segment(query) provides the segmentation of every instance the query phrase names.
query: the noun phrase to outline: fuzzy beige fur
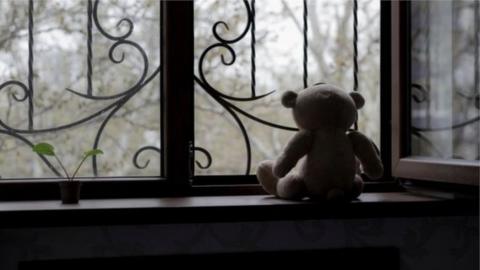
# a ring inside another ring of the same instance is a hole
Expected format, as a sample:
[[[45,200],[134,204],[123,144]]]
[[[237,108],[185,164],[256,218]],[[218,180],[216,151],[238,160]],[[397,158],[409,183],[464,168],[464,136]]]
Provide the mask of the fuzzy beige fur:
[[[257,178],[267,192],[278,197],[286,199],[301,199],[305,197],[322,200],[349,200],[358,197],[363,189],[363,182],[359,174],[360,163],[364,173],[372,179],[377,179],[383,175],[383,167],[377,152],[371,140],[358,131],[348,131],[357,118],[357,110],[364,106],[364,98],[357,92],[348,93],[332,85],[324,84],[319,84],[300,91],[298,94],[292,91],[287,91],[282,97],[282,104],[288,108],[292,108],[293,116],[299,130],[287,144],[282,154],[275,161],[262,161],[257,168]]]

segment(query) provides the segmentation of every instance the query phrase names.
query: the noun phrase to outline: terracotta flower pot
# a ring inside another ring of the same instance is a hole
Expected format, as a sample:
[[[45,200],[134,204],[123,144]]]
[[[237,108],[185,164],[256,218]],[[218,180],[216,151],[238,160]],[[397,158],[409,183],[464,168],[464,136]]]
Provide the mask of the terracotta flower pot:
[[[61,199],[63,204],[78,204],[80,198],[80,194],[82,183],[79,181],[62,181],[59,183],[60,187]]]

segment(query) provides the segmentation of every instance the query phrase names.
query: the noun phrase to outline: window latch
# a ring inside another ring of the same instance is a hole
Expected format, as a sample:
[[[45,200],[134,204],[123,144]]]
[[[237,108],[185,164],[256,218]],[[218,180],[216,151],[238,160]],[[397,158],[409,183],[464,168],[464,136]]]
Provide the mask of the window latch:
[[[195,150],[193,141],[189,141],[188,149],[189,153],[189,158],[188,171],[189,169],[188,176],[188,181],[190,182],[190,186],[193,182],[194,172],[194,150]]]

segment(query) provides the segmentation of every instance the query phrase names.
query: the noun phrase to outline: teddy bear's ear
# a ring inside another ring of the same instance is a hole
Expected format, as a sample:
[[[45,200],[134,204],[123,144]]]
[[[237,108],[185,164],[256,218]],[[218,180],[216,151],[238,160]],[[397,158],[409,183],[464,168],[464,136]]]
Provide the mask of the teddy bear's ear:
[[[288,107],[286,108],[291,108],[295,106],[296,101],[297,97],[297,95],[295,92],[291,91],[286,91],[282,96],[281,101],[283,106]]]
[[[365,101],[362,95],[357,92],[351,92],[350,95],[351,97],[354,101],[357,109],[361,109],[364,106],[365,102]]]

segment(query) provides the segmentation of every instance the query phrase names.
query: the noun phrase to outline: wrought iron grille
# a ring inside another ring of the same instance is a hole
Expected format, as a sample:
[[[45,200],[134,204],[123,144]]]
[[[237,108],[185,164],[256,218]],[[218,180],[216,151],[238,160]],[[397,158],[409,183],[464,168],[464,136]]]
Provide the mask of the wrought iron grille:
[[[13,138],[17,141],[31,147],[35,142],[30,137],[40,134],[54,134],[75,129],[82,125],[96,121],[100,123],[98,129],[93,131],[95,135],[90,148],[102,148],[101,142],[106,128],[111,121],[128,102],[137,97],[148,86],[153,85],[152,81],[159,78],[161,67],[156,65],[148,56],[142,44],[132,38],[134,31],[134,22],[128,18],[119,18],[116,25],[118,32],[125,31],[120,34],[109,32],[102,23],[102,19],[99,15],[99,10],[106,7],[97,0],[87,0],[86,5],[86,36],[85,45],[87,49],[86,61],[87,65],[86,80],[86,89],[81,90],[69,88],[64,89],[69,93],[82,99],[94,103],[98,103],[99,107],[92,110],[85,116],[64,124],[54,123],[48,127],[44,128],[36,126],[36,115],[40,113],[36,108],[35,103],[41,94],[36,91],[34,81],[37,77],[35,70],[36,59],[34,54],[35,38],[35,7],[41,3],[29,0],[27,5],[28,23],[27,29],[28,35],[28,69],[26,82],[14,79],[8,80],[0,84],[0,93],[9,90],[17,90],[11,93],[11,97],[16,102],[20,103],[24,102],[28,104],[25,114],[27,118],[27,128],[21,128],[22,123],[10,123],[4,119],[0,119],[0,134]],[[140,56],[136,61],[141,68],[141,74],[133,85],[124,90],[114,89],[115,94],[103,94],[93,86],[93,75],[102,71],[94,70],[93,57],[96,52],[93,44],[94,30],[103,38],[111,42],[108,52],[108,58],[104,57],[104,62],[110,61],[114,65],[125,64],[126,55],[124,50],[129,49],[132,54],[136,53]],[[139,158],[145,151],[162,152],[157,145],[146,145],[141,147],[130,157],[135,169],[145,169],[149,164],[149,160],[142,163]],[[94,156],[91,160],[91,173],[95,176],[99,176],[99,160]],[[45,156],[39,154],[39,157],[55,175],[60,176],[59,172]],[[42,4],[52,4],[47,10],[53,9],[54,3],[47,2]],[[160,105],[160,101],[156,98],[153,103]],[[155,37],[159,38],[159,33],[152,33]],[[76,114],[75,110],[67,110],[72,114]],[[8,161],[3,152],[4,163]],[[160,5],[155,13],[159,15]],[[11,1],[12,6],[16,1]],[[22,9],[15,12],[21,13]],[[78,153],[69,153],[73,155]]]
[[[256,0],[243,0],[243,14],[245,14],[246,23],[237,36],[228,38],[224,37],[221,33],[222,28],[232,32],[235,27],[230,26],[226,21],[222,20],[216,21],[211,28],[211,34],[214,39],[213,43],[206,47],[200,54],[197,65],[197,73],[194,78],[196,83],[199,87],[204,92],[219,105],[220,105],[226,114],[230,115],[238,128],[243,138],[243,142],[246,156],[244,164],[244,174],[248,175],[252,173],[252,148],[251,137],[242,119],[242,117],[262,125],[281,130],[290,131],[294,131],[298,130],[296,127],[288,126],[267,120],[253,113],[241,108],[237,103],[246,103],[264,100],[273,94],[276,91],[269,91],[264,94],[258,94],[256,75],[257,71],[256,58],[257,35],[256,28]],[[250,36],[250,95],[242,97],[226,93],[225,89],[220,89],[214,86],[209,81],[206,75],[205,67],[207,63],[207,56],[216,50],[223,49],[224,53],[220,53],[220,60],[221,64],[227,67],[235,64],[237,59],[237,52],[234,45],[246,40]],[[304,88],[308,88],[309,70],[309,61],[308,57],[309,45],[309,1],[303,0],[302,4],[301,27],[301,32],[303,44],[301,49],[298,53],[298,58],[302,58],[302,80],[298,83]],[[358,64],[358,1],[352,0],[351,5],[352,24],[350,29],[353,29],[353,37],[351,43],[353,50],[353,56],[351,60],[353,63],[353,90],[358,92],[358,75],[359,71]],[[200,168],[206,169],[211,165],[212,159],[210,152],[204,149],[204,153],[208,158],[208,164]],[[358,129],[357,123],[355,123],[354,129]],[[283,57],[279,55],[275,57]]]
[[[118,18],[117,27],[123,26],[124,32],[117,34],[110,33],[102,24],[99,14],[100,0],[88,0],[86,8],[86,40],[87,56],[86,89],[80,90],[68,87],[64,90],[80,98],[95,102],[110,102],[86,116],[69,123],[42,128],[37,127],[35,121],[36,109],[34,105],[36,97],[36,93],[34,85],[35,76],[34,67],[35,62],[34,47],[34,8],[36,3],[32,0],[28,0],[28,62],[27,83],[17,80],[8,80],[0,85],[0,91],[15,88],[21,90],[22,96],[12,92],[12,98],[17,102],[28,102],[27,115],[28,127],[24,129],[0,119],[0,133],[6,136],[12,137],[25,144],[30,146],[34,143],[28,136],[39,134],[46,134],[67,131],[92,121],[100,121],[100,126],[95,132],[95,136],[91,146],[95,148],[101,147],[101,140],[106,127],[115,115],[130,101],[157,78],[161,72],[161,66],[153,67],[142,45],[131,38],[134,28],[134,22],[128,18]],[[295,127],[283,125],[266,120],[237,106],[234,102],[246,103],[264,99],[271,95],[274,91],[263,94],[257,94],[256,72],[256,0],[243,0],[247,22],[243,30],[236,38],[226,38],[222,36],[220,28],[229,29],[229,25],[223,20],[215,22],[211,29],[215,42],[209,46],[201,53],[198,63],[198,74],[194,76],[194,81],[230,115],[237,125],[242,135],[246,151],[245,166],[245,175],[250,174],[252,165],[252,148],[249,134],[240,117],[245,117],[263,125],[280,130],[295,131]],[[139,55],[142,68],[141,74],[134,85],[124,90],[118,91],[114,94],[104,95],[98,93],[93,84],[94,67],[92,61],[95,51],[93,44],[93,30],[98,31],[102,38],[112,42],[108,51],[108,61],[114,64],[123,64],[125,59],[125,53],[117,54],[121,51],[120,47],[128,47],[136,51]],[[226,50],[228,55],[221,55],[221,63],[226,66],[232,66],[236,60],[236,52],[233,45],[250,35],[250,97],[239,97],[227,94],[211,85],[205,74],[204,66],[207,54],[218,48]],[[302,23],[303,46],[300,57],[302,58],[302,86],[307,88],[309,76],[308,63],[309,4],[307,0],[303,0]],[[358,15],[358,6],[357,1],[352,1],[352,8],[354,37],[352,45],[354,49],[353,58],[353,90],[358,91]],[[133,165],[138,169],[145,169],[149,164],[149,160],[143,163],[138,159],[146,151],[152,151],[161,155],[160,146],[146,145],[141,147],[131,156]],[[206,164],[196,161],[196,165],[201,169],[208,169],[214,160],[209,152],[204,147],[191,145],[191,155],[196,151],[206,157]],[[91,169],[94,176],[100,176],[97,157],[92,157],[91,162]],[[38,156],[56,176],[60,175],[58,171],[45,156]]]

